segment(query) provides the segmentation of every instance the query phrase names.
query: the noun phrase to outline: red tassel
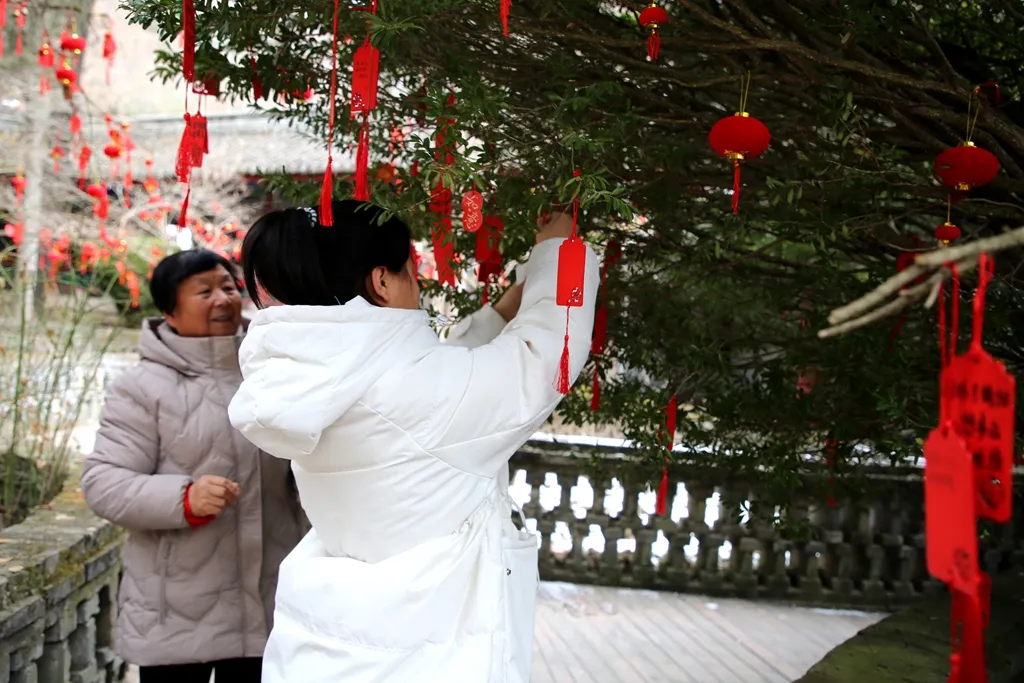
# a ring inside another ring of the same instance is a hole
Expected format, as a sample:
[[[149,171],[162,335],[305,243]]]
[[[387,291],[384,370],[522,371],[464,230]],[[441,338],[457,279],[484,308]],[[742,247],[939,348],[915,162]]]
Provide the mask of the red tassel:
[[[503,36],[507,39],[509,36],[509,17],[512,4],[512,0],[501,0],[500,5],[500,18],[502,26]]]
[[[597,412],[600,407],[600,372],[595,363],[592,386],[592,397],[590,407],[591,412]]]
[[[178,221],[178,225],[183,227],[187,225],[187,214],[189,206],[190,194],[190,186],[187,186],[185,195],[180,209],[180,213]]]
[[[186,82],[191,84],[195,79],[195,27],[196,15],[193,0],[182,0],[183,42],[183,74]]]
[[[660,516],[665,516],[667,513],[667,503],[669,484],[669,476],[667,464],[663,470],[663,476],[659,488],[656,500],[656,504],[655,515]]]
[[[193,165],[193,134],[192,117],[187,113],[184,114],[185,126],[179,145],[176,159],[175,172],[179,182],[184,183],[188,183]]]
[[[320,196],[319,221],[320,225],[329,227],[333,225],[333,213],[332,209],[333,189],[333,157],[329,155],[322,184]]]
[[[738,214],[738,208],[741,191],[741,166],[739,161],[734,161],[734,179],[732,203],[732,209],[734,214]]]
[[[339,10],[339,0],[334,0],[332,51],[332,62],[330,96],[328,124],[328,158],[320,195],[320,210],[319,221],[320,225],[328,227],[333,226],[333,213],[331,204],[333,199],[333,158],[331,152],[333,145],[333,138],[337,92],[337,33]]]
[[[555,388],[560,394],[565,395],[569,393],[570,389],[570,383],[569,379],[570,369],[569,332],[569,320],[570,310],[568,306],[566,309],[566,328],[563,348],[559,364],[559,368]]]
[[[648,56],[651,61],[657,61],[660,51],[660,37],[658,31],[652,31],[649,36],[647,42],[647,52]]]
[[[369,151],[369,112],[362,112],[362,122],[359,133],[356,161],[354,199],[360,201],[369,201],[370,195],[368,177]]]

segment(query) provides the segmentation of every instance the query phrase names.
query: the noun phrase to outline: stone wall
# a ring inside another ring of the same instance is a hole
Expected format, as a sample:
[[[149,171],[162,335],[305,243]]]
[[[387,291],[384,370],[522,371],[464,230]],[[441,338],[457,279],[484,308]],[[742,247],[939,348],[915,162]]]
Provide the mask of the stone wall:
[[[34,511],[24,522],[0,531],[0,683],[112,683],[124,679],[125,667],[113,654],[113,639],[117,592],[121,563],[119,530],[89,512],[79,494],[66,493],[56,498],[48,508]]]

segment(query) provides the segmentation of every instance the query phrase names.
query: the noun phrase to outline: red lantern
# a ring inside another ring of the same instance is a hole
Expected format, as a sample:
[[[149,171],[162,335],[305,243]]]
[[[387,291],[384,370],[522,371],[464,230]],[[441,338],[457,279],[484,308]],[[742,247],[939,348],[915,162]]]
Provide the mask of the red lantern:
[[[666,11],[653,0],[647,6],[640,14],[638,21],[641,27],[649,30],[649,35],[647,43],[647,50],[648,56],[651,61],[657,61],[660,50],[660,41],[659,28],[667,22],[668,17]]]
[[[991,152],[977,147],[970,141],[944,151],[937,156],[934,166],[934,175],[945,186],[957,191],[964,192],[990,183],[998,173],[1000,168],[998,160]]]
[[[740,112],[732,116],[719,120],[710,131],[709,142],[712,148],[720,155],[730,160],[734,164],[733,213],[737,213],[741,187],[741,165],[743,161],[758,157],[766,151],[770,143],[771,138],[769,130],[762,122],[745,112]]]
[[[62,149],[59,145],[56,145],[51,149],[50,156],[53,161],[53,165],[54,173],[60,173],[60,160],[66,155]]]
[[[67,60],[63,59],[60,66],[56,69],[55,74],[56,78],[64,87],[69,88],[75,85],[77,81],[77,74],[71,67]]]
[[[17,201],[20,203],[27,185],[27,181],[20,171],[11,181],[11,184],[15,191]]]
[[[108,196],[107,189],[105,186],[99,183],[93,183],[86,188],[86,193],[91,197],[97,200],[102,200]]]
[[[61,33],[60,47],[62,51],[70,52],[76,55],[81,55],[86,48],[87,42],[85,38],[81,36],[73,29],[70,34],[65,31]]]
[[[934,237],[946,246],[952,241],[960,238],[962,233],[960,228],[948,221],[934,229]]]
[[[38,52],[37,62],[41,69],[39,80],[39,92],[41,95],[50,91],[50,84],[48,70],[53,68],[55,63],[55,56],[46,33],[44,30],[41,45]]]
[[[123,151],[121,147],[117,145],[111,144],[104,147],[104,154],[112,161],[117,159],[121,156]]]

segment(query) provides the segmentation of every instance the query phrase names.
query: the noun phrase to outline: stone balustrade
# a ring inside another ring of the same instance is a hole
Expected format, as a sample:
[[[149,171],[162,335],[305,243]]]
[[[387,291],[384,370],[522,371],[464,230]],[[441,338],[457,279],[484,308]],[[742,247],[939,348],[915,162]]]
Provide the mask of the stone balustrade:
[[[868,474],[863,498],[840,500],[833,508],[824,503],[823,473],[808,472],[797,479],[784,528],[774,524],[775,510],[758,511],[756,502],[764,484],[746,480],[694,463],[672,465],[667,516],[652,517],[655,496],[644,481],[631,480],[629,465],[612,450],[531,442],[512,459],[512,496],[521,505],[530,525],[542,534],[540,575],[545,580],[667,590],[742,598],[765,598],[830,606],[890,610],[945,591],[943,586],[928,577],[924,551],[923,488],[920,470],[880,468]],[[1010,524],[983,539],[982,563],[991,574],[1006,564],[1017,547]],[[614,465],[618,481],[608,473]]]
[[[121,559],[120,533],[115,527],[91,514],[80,499],[71,494],[62,494],[48,509],[35,511],[23,522],[0,531],[0,683],[113,683],[124,679],[125,667],[114,655],[113,634]]]

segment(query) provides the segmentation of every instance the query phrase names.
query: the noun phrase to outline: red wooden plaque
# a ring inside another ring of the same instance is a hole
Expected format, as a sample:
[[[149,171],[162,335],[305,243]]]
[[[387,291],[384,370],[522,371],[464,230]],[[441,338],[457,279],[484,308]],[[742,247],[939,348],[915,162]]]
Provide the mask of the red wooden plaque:
[[[356,50],[353,58],[352,87],[350,113],[352,119],[357,118],[359,114],[371,111],[376,108],[377,98],[380,54],[378,49],[368,42],[366,42]]]
[[[962,440],[947,422],[932,431],[924,444],[925,466],[925,518],[927,567],[931,575],[967,595],[976,595],[978,587],[978,537],[976,523],[972,459]]]
[[[578,307],[583,305],[583,291],[585,278],[586,250],[585,244],[579,236],[574,234],[559,247],[557,277],[556,301],[558,306],[567,306]]]
[[[967,352],[954,358],[944,372],[942,394],[947,410],[947,415],[973,457],[977,515],[1003,524],[1010,520],[1012,509],[1012,470],[1014,459],[1014,428],[1015,380],[1000,363],[978,345],[973,344]]]

